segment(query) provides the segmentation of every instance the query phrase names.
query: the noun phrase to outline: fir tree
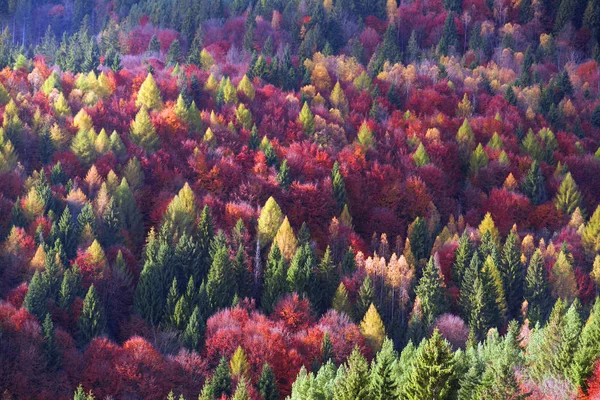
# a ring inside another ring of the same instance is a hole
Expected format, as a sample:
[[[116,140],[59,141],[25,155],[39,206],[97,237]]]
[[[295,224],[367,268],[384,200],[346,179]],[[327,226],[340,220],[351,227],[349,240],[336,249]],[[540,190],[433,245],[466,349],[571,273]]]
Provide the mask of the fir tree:
[[[337,207],[340,212],[348,201],[346,191],[344,179],[341,174],[338,162],[336,161],[333,166],[331,174],[333,192]]]
[[[285,190],[288,190],[292,182],[292,177],[291,177],[287,159],[284,159],[283,163],[281,165],[277,174],[277,180],[282,188]]]
[[[49,369],[54,369],[58,367],[60,363],[60,356],[57,350],[56,346],[54,326],[51,317],[49,313],[47,313],[44,322],[42,326],[44,338],[44,351],[48,365]]]
[[[534,205],[539,205],[547,201],[548,197],[545,183],[545,179],[541,172],[539,164],[536,160],[534,160],[521,186],[523,193],[527,195]]]
[[[212,264],[208,276],[206,289],[212,309],[217,310],[231,305],[234,296],[236,292],[236,285],[235,276],[226,246],[220,246],[214,254]]]
[[[392,341],[389,339],[385,339],[382,344],[381,348],[372,364],[369,382],[369,399],[385,400],[396,399],[396,394],[397,384],[394,375],[394,365],[396,362],[396,355],[394,350]]]
[[[193,310],[182,336],[182,343],[185,347],[191,351],[199,351],[202,344],[202,341],[204,329],[204,322],[200,313],[198,305]]]
[[[264,275],[264,289],[261,302],[263,310],[266,312],[270,312],[281,295],[285,292],[286,286],[286,271],[283,257],[276,242],[272,246],[268,258]]]
[[[507,304],[507,318],[513,319],[519,316],[523,295],[523,270],[520,259],[521,255],[519,247],[518,239],[515,233],[511,231],[507,238],[502,252],[502,256],[500,266],[500,272],[502,277],[505,296]]]
[[[574,355],[570,373],[571,380],[574,386],[581,387],[584,391],[587,389],[587,380],[592,374],[594,363],[600,356],[600,299],[597,297],[594,304],[587,321],[584,326]]]
[[[359,298],[356,304],[356,311],[355,316],[358,318],[362,318],[365,314],[369,308],[371,304],[375,301],[374,289],[371,278],[367,275],[364,279],[362,284],[359,290]]]
[[[85,297],[82,310],[78,322],[78,332],[81,343],[85,344],[95,337],[104,333],[106,323],[104,310],[97,293],[93,284],[92,283]]]
[[[264,400],[279,400],[279,393],[276,382],[275,377],[271,368],[266,362],[263,366],[260,377],[257,384],[258,390],[260,394]]]
[[[445,312],[447,305],[445,298],[445,286],[441,272],[437,264],[431,256],[429,261],[423,270],[423,274],[415,291],[420,300],[425,323],[428,327],[433,323],[438,316]]]
[[[334,394],[333,398],[336,400],[367,400],[369,397],[369,366],[367,361],[361,353],[358,347],[355,347],[344,365],[345,373],[340,379],[335,381],[334,385]]]

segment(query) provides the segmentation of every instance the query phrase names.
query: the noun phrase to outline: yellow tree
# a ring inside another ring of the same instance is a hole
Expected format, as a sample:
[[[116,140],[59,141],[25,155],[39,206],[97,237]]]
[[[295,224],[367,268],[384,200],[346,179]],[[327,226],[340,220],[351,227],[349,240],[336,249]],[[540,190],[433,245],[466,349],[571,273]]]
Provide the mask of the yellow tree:
[[[600,252],[600,206],[598,206],[588,222],[585,225],[582,235],[582,244],[587,254],[591,256],[595,254]]]
[[[499,245],[500,241],[500,234],[498,230],[495,226],[493,219],[490,213],[488,212],[480,224],[478,228],[479,232],[481,236],[487,231],[489,231],[496,244]]]
[[[386,336],[384,324],[375,306],[371,303],[360,325],[360,330],[367,343],[375,353],[380,350]]]
[[[295,253],[297,248],[297,240],[295,236],[292,228],[286,216],[280,226],[274,239],[278,246],[282,254],[287,261],[291,260]]]
[[[262,247],[264,247],[271,243],[275,237],[284,218],[283,214],[280,207],[272,196],[269,198],[262,209],[258,221],[258,238]]]
[[[573,301],[578,295],[577,283],[571,262],[564,250],[561,250],[552,269],[552,293],[554,297],[557,297],[562,299],[569,303]]]
[[[151,73],[149,73],[144,81],[140,87],[137,96],[136,103],[136,107],[145,107],[149,109],[162,109],[163,105],[161,96],[160,91]]]
[[[147,151],[153,151],[157,149],[160,143],[160,139],[155,130],[147,110],[145,106],[142,106],[131,126],[131,138],[133,142]]]
[[[245,96],[252,101],[255,97],[255,91],[254,87],[249,79],[245,74],[240,81],[237,87],[237,91],[240,92],[244,93]]]
[[[361,125],[357,136],[358,142],[363,145],[369,147],[374,145],[375,143],[375,139],[373,134],[367,123],[366,119]]]
[[[241,346],[238,346],[231,358],[230,363],[231,376],[238,379],[243,377],[247,375],[250,369],[250,366],[247,360],[247,358],[243,349]]]

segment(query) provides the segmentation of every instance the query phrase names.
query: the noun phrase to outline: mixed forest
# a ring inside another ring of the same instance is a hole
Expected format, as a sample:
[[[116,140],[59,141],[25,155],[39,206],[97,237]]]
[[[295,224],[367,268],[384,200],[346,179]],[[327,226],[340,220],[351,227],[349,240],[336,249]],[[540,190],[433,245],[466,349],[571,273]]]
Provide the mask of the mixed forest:
[[[263,400],[600,399],[600,0],[0,0],[0,395],[2,399],[140,399]]]

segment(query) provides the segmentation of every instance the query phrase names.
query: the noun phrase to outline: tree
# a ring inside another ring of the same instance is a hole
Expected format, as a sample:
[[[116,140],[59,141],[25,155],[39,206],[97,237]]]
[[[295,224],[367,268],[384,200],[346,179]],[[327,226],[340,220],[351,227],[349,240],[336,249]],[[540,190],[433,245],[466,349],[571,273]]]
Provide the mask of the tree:
[[[142,106],[131,125],[131,138],[133,142],[148,152],[153,152],[160,146],[160,139],[156,132],[146,108]]]
[[[260,394],[264,400],[279,400],[279,393],[273,372],[271,368],[267,362],[263,366],[260,377],[257,384],[258,390]]]
[[[422,167],[429,164],[430,160],[426,150],[422,143],[420,143],[415,152],[413,156],[413,159],[415,163],[418,167]]]
[[[94,400],[94,397],[91,390],[88,394],[86,394],[81,384],[80,384],[76,390],[73,399],[76,400]]]
[[[292,260],[287,272],[287,282],[289,290],[296,293],[303,294],[307,292],[314,264],[314,258],[311,250],[308,244],[304,244],[297,249]]]
[[[593,370],[595,361],[600,357],[600,299],[597,297],[587,321],[583,327],[576,351],[574,355],[570,374],[572,383],[576,386],[581,388],[585,391],[587,387],[586,381],[591,377]]]
[[[359,290],[359,298],[356,305],[356,311],[355,316],[358,318],[362,318],[366,313],[370,306],[375,300],[374,289],[371,278],[367,275],[364,279],[362,284]]]
[[[234,394],[232,398],[232,400],[250,400],[250,395],[248,392],[248,383],[245,377],[242,377],[238,382],[235,393]]]
[[[486,167],[488,164],[488,157],[486,152],[485,152],[481,143],[479,143],[476,148],[471,154],[469,167],[471,175],[476,175],[480,169]]]
[[[92,283],[85,297],[82,310],[78,322],[78,332],[81,343],[85,344],[95,337],[100,335],[104,332],[106,323],[104,310],[97,293],[93,284]]]
[[[200,313],[198,305],[193,310],[182,336],[182,343],[185,347],[191,351],[199,351],[202,345],[202,339],[204,331],[204,322]]]
[[[521,305],[523,297],[523,270],[521,262],[521,255],[517,235],[511,230],[507,238],[503,248],[500,266],[500,272],[502,277],[504,292],[507,304],[507,316],[510,320],[518,317],[520,312]]]
[[[270,312],[279,298],[285,291],[287,285],[285,265],[283,257],[276,242],[271,247],[266,266],[264,276],[264,286],[263,295],[261,301],[262,308],[267,312]]]
[[[437,262],[435,262],[433,257],[430,257],[429,261],[423,270],[423,274],[415,291],[420,300],[425,323],[428,327],[433,323],[438,316],[445,312],[447,307],[445,290],[445,286],[442,275]]]
[[[338,210],[341,211],[348,202],[347,197],[345,183],[344,179],[340,171],[339,165],[337,161],[336,161],[333,166],[331,174],[332,186],[334,197]]]
[[[362,145],[367,147],[374,146],[375,142],[375,138],[369,126],[368,125],[366,119],[361,125],[358,132],[357,137],[358,142]]]
[[[545,183],[545,179],[541,172],[538,161],[534,159],[528,172],[521,185],[521,189],[524,194],[527,195],[534,205],[539,205],[547,201],[548,197]]]
[[[380,350],[386,336],[384,324],[375,306],[371,303],[360,325],[360,329],[363,336],[373,351],[377,352]]]
[[[543,324],[548,316],[552,306],[550,288],[549,288],[547,272],[540,250],[538,248],[534,253],[530,260],[525,280],[525,298],[528,303],[528,312],[527,316],[532,326],[534,326],[538,323]]]
[[[168,50],[167,57],[167,63],[170,65],[176,65],[181,62],[183,60],[180,43],[178,39],[175,39],[171,44]]]
[[[230,366],[231,376],[238,379],[245,377],[249,372],[250,366],[247,360],[246,355],[242,347],[238,346],[231,358],[230,362]]]
[[[406,385],[404,389],[405,398],[409,400],[432,399],[445,399],[449,398],[454,371],[454,362],[450,345],[441,335],[437,329],[433,333],[430,339],[426,341],[424,346],[419,349]]]
[[[159,323],[165,308],[164,305],[165,298],[164,289],[164,271],[165,253],[168,249],[166,242],[160,243],[156,236],[155,232],[151,230],[148,236],[145,252],[145,262],[137,284],[134,303],[134,307],[138,314],[144,318],[150,324],[155,325]]]
[[[262,209],[258,221],[258,236],[261,246],[265,247],[273,241],[283,221],[284,217],[281,209],[273,197],[269,197],[269,198]]]
[[[206,289],[212,309],[215,310],[226,307],[231,306],[233,298],[236,292],[236,285],[235,276],[226,246],[221,245],[214,254],[212,264],[208,274]]]
[[[573,213],[577,207],[581,207],[581,203],[582,199],[579,191],[577,185],[571,175],[571,173],[568,173],[562,181],[559,188],[554,201],[557,210],[569,215]]]
[[[159,110],[163,108],[163,104],[160,92],[156,83],[151,73],[149,73],[139,89],[136,100],[136,107],[140,108],[144,107],[147,109],[157,109]]]
[[[43,317],[47,312],[46,299],[47,293],[47,289],[41,273],[37,270],[36,270],[29,284],[26,296],[24,300],[23,305],[29,312],[41,321]]]
[[[368,398],[372,399],[383,400],[393,399],[397,398],[396,394],[397,384],[394,378],[394,367],[397,357],[393,348],[393,342],[389,339],[385,339],[372,365],[369,383],[369,394]]]
[[[305,102],[302,108],[298,118],[299,121],[302,125],[305,131],[308,135],[312,135],[314,131],[315,127],[314,118],[312,113],[309,107],[307,102]]]
[[[439,42],[437,49],[439,54],[443,55],[447,55],[450,49],[456,45],[457,38],[457,34],[456,27],[454,20],[454,12],[448,12],[447,16],[444,23],[442,35]],[[453,1],[451,2],[455,3],[458,1]]]
[[[565,250],[561,250],[552,269],[552,295],[556,298],[560,298],[568,302],[570,302],[576,298],[578,294],[577,284],[571,261],[569,259]]]
[[[89,132],[84,130],[80,129],[73,139],[71,145],[71,149],[81,162],[86,167],[91,165],[95,159],[96,155],[94,143],[90,139]]]
[[[48,365],[50,369],[54,369],[59,366],[60,362],[60,355],[57,350],[56,343],[54,327],[50,313],[47,313],[44,322],[42,326],[44,338],[44,351]]]
[[[334,394],[333,398],[336,400],[367,400],[369,397],[369,364],[356,345],[351,354],[346,361],[344,365],[345,373],[340,379],[335,381],[334,385]],[[377,378],[381,380],[381,376]]]
[[[456,251],[453,271],[453,280],[460,285],[463,279],[464,271],[468,268],[470,263],[473,256],[473,245],[467,232],[465,230],[459,240],[459,245]]]
[[[584,249],[589,256],[590,259],[600,252],[600,204],[585,225],[581,237],[582,245]]]
[[[352,316],[352,310],[351,306],[349,302],[348,295],[346,288],[343,282],[340,283],[334,295],[332,302],[332,306],[331,308],[341,313],[344,313],[349,316]]]

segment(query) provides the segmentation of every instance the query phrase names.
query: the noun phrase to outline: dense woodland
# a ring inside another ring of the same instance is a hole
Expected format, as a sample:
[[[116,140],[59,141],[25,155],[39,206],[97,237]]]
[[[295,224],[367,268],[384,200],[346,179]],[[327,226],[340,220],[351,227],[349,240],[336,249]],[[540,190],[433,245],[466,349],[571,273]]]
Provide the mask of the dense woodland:
[[[0,218],[0,393],[3,399],[226,399],[243,400],[466,399],[600,399],[600,46],[600,0],[257,0],[72,0],[0,0]]]

